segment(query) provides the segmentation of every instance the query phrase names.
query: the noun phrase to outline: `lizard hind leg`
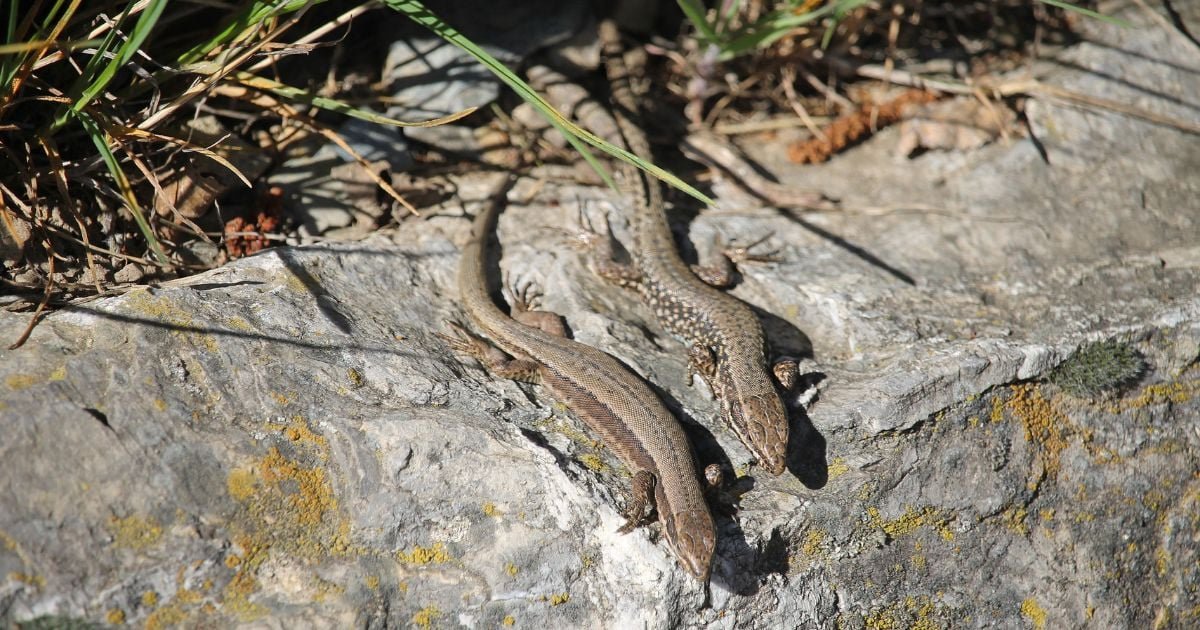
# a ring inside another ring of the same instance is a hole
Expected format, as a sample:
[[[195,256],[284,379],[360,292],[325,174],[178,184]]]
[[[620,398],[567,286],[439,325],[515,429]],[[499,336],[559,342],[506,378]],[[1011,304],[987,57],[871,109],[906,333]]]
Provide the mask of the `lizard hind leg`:
[[[540,382],[541,365],[531,359],[510,356],[487,340],[471,333],[461,326],[452,322],[448,324],[451,330],[449,334],[435,333],[437,337],[441,338],[455,351],[472,356],[481,363],[492,373],[502,378],[532,383]]]
[[[627,521],[617,531],[622,534],[628,533],[639,527],[649,524],[651,515],[655,509],[655,490],[656,480],[653,474],[646,470],[640,470],[633,476],[632,487],[632,499],[625,514]]]

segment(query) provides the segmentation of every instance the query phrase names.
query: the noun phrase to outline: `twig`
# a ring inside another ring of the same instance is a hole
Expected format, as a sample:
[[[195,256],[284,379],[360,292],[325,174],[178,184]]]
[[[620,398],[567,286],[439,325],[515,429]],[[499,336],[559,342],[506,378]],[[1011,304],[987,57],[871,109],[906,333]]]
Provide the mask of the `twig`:
[[[28,339],[50,300],[54,288],[55,256],[48,256],[48,275],[43,297],[39,303],[27,326],[17,340],[7,348],[9,350],[14,350],[20,347]],[[43,234],[43,245],[49,253],[52,251],[52,245],[47,237]]]

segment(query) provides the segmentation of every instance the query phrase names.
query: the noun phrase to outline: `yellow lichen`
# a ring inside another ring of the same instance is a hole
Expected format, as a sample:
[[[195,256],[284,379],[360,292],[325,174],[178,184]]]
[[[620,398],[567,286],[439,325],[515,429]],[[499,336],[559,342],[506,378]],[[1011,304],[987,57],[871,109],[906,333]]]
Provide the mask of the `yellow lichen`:
[[[992,399],[991,409],[989,419],[991,423],[999,423],[1004,421],[1004,401],[998,396],[994,396]]]
[[[17,373],[8,376],[5,381],[8,388],[15,391],[25,389],[38,383],[40,380],[37,376],[29,374]]]
[[[606,472],[609,468],[598,455],[588,453],[579,456],[579,461],[590,470],[597,472]]]
[[[157,592],[150,590],[142,593],[141,598],[141,602],[144,607],[151,608],[155,607],[158,603],[159,597]]]
[[[234,315],[225,320],[225,324],[231,329],[246,332],[254,332],[255,329],[248,320],[242,317]]]
[[[828,480],[833,480],[849,471],[850,469],[849,465],[845,463],[844,458],[838,457],[833,459],[828,466],[827,471],[827,476]]]
[[[145,290],[131,292],[126,295],[126,304],[132,309],[164,323],[171,330],[171,334],[194,345],[202,347],[209,352],[215,352],[219,349],[215,338],[210,334],[203,333],[190,314],[184,309],[167,298],[153,295]]]
[[[1022,506],[1017,506],[1006,509],[1001,516],[1005,525],[1009,530],[1021,535],[1028,535],[1029,529],[1025,521],[1028,515],[1027,507]]]
[[[404,564],[420,566],[430,564],[440,564],[448,562],[453,559],[443,543],[439,542],[435,542],[431,547],[424,547],[415,544],[408,552],[401,550],[397,552],[397,559]]]
[[[114,608],[108,610],[105,615],[105,620],[108,625],[124,625],[126,618],[125,612],[120,609]]]
[[[340,515],[338,502],[324,468],[318,466],[310,467],[284,456],[277,447],[271,447],[262,457],[231,471],[225,483],[229,494],[241,507],[231,522],[235,552],[225,557],[225,566],[237,572],[221,591],[220,603],[224,611],[246,623],[259,619],[270,613],[267,608],[250,600],[260,587],[257,575],[261,565],[276,552],[308,560],[346,554],[350,551],[350,522]],[[327,458],[328,445],[321,437],[311,433],[301,419],[294,419],[293,424],[277,427],[292,446],[311,451],[313,459]]]
[[[801,545],[801,551],[808,556],[816,556],[821,550],[823,545],[828,538],[828,534],[824,530],[818,529],[810,529],[805,535],[803,543]]]
[[[865,627],[869,630],[899,630],[903,627],[894,610],[886,608],[881,610],[873,611],[868,614],[864,621]]]
[[[365,380],[361,373],[355,368],[347,368],[347,376],[352,386],[356,388],[363,387]]]
[[[515,564],[511,563],[506,563],[504,570],[510,577],[514,577],[518,574],[519,570]]]
[[[186,614],[179,605],[173,604],[156,610],[148,615],[144,623],[145,630],[160,630],[177,626],[186,620]]]
[[[550,606],[558,606],[565,603],[569,601],[570,597],[569,593],[563,592],[564,593],[552,594],[549,599]]]
[[[1135,395],[1129,398],[1108,406],[1109,411],[1115,413],[1131,409],[1136,409],[1169,403],[1176,404],[1182,404],[1191,400],[1200,390],[1200,379],[1191,379],[1162,383],[1151,384],[1144,387]]]
[[[495,503],[489,501],[484,503],[481,508],[482,512],[485,516],[492,517],[500,517],[503,513],[497,507]]]
[[[153,399],[153,405],[157,411],[162,412],[167,411],[168,405],[166,401],[160,398]]]
[[[142,517],[135,514],[125,518],[110,517],[107,528],[113,537],[113,546],[132,549],[136,551],[143,550],[158,543],[162,536],[162,529],[158,522],[152,517]]]
[[[22,582],[39,589],[44,588],[46,581],[44,576],[19,572],[11,572],[6,576],[9,580]]]
[[[66,379],[67,372],[65,366],[60,366],[52,371],[49,375],[48,378],[49,381],[61,381]]]
[[[511,615],[506,615],[503,619],[501,623],[505,626],[513,626],[515,623],[515,618]]]
[[[412,619],[412,623],[419,628],[427,629],[431,627],[434,621],[441,615],[441,611],[436,607],[431,605],[422,609],[413,615]]]
[[[1021,614],[1032,622],[1035,630],[1044,630],[1046,623],[1046,613],[1040,606],[1034,598],[1030,597],[1025,599],[1021,604],[1020,609]]]
[[[380,578],[375,575],[368,575],[364,581],[367,588],[373,591],[378,589],[380,582]]]

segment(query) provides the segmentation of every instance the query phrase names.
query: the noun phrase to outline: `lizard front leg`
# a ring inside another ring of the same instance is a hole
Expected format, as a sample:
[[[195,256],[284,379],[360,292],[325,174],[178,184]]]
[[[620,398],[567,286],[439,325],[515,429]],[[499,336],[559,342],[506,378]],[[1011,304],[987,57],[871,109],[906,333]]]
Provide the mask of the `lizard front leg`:
[[[738,247],[726,246],[719,236],[713,238],[715,249],[721,252],[714,262],[704,265],[691,265],[692,271],[707,284],[716,288],[727,288],[733,286],[736,276],[737,266],[746,263],[755,263],[776,262],[780,260],[776,251],[771,251],[760,254],[751,253],[751,250],[768,239],[769,234],[748,245]]]
[[[554,312],[539,310],[535,310],[535,302],[539,300],[540,294],[533,282],[528,282],[521,286],[514,285],[510,290],[514,302],[511,313],[513,319],[523,324],[540,330],[546,333],[557,337],[566,338],[566,326],[562,316]]]
[[[654,493],[656,482],[655,476],[646,470],[640,470],[634,475],[631,488],[632,494],[632,499],[626,512],[626,523],[618,529],[619,533],[625,534],[638,527],[648,524],[650,514],[655,510],[655,502]]]
[[[574,240],[579,248],[589,252],[592,266],[596,273],[606,280],[623,287],[636,289],[642,280],[643,274],[634,264],[617,262],[613,246],[611,230],[606,215],[604,232],[596,229],[581,208],[580,215],[580,231]]]

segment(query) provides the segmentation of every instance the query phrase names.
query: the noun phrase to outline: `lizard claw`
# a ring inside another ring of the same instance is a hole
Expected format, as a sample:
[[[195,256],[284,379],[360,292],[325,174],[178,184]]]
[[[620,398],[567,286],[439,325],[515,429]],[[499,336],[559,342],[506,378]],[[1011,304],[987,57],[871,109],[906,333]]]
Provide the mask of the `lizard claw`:
[[[744,246],[729,246],[722,249],[724,255],[732,262],[736,264],[749,263],[756,263],[779,262],[782,260],[778,249],[756,254],[751,252],[751,250],[769,239],[773,234],[768,233],[757,240]]]
[[[513,299],[515,309],[521,311],[528,311],[535,310],[538,302],[540,302],[542,295],[535,281],[529,280],[522,283],[517,281],[511,286],[509,291]]]
[[[450,333],[434,333],[434,335],[445,342],[453,350],[461,353],[474,355],[476,351],[476,341],[473,335],[463,327],[455,322],[447,322],[447,326],[450,330]]]
[[[574,234],[571,240],[571,245],[576,249],[585,251],[594,249],[606,238],[611,234],[611,230],[607,214],[604,215],[604,231],[597,229],[582,204],[580,204],[578,221],[579,231]]]

